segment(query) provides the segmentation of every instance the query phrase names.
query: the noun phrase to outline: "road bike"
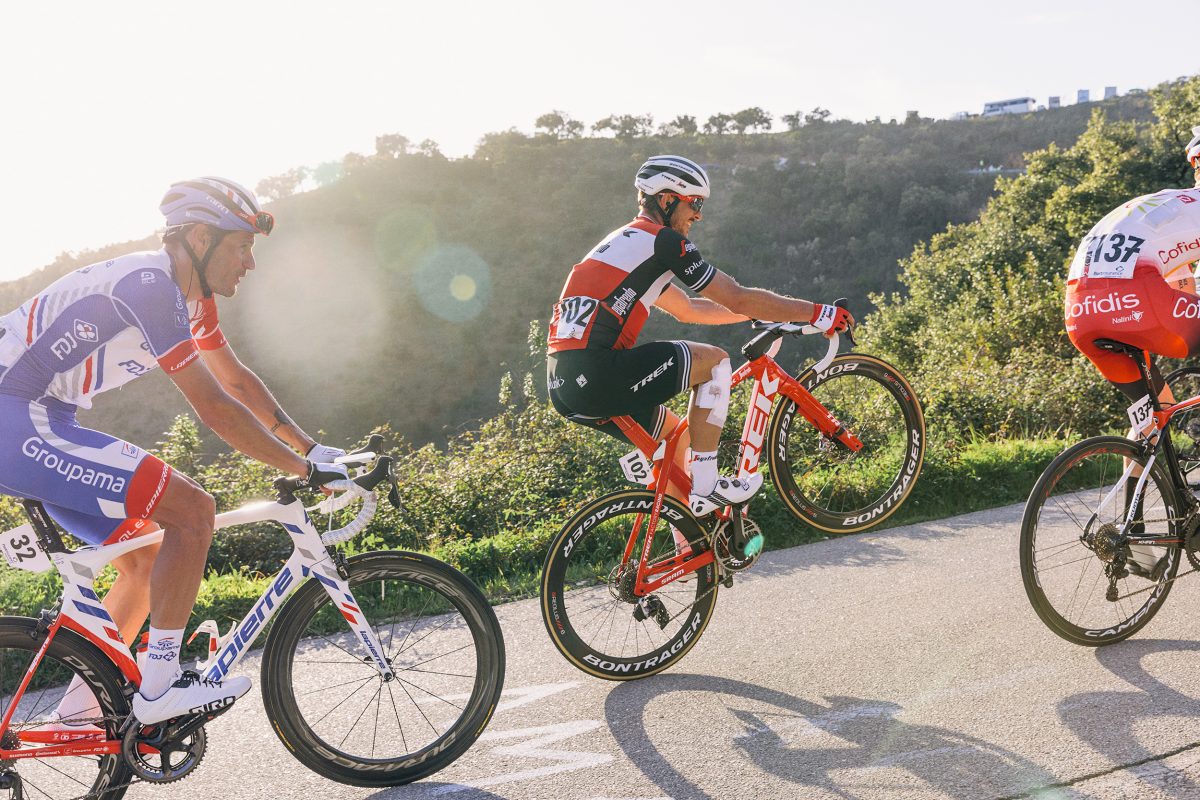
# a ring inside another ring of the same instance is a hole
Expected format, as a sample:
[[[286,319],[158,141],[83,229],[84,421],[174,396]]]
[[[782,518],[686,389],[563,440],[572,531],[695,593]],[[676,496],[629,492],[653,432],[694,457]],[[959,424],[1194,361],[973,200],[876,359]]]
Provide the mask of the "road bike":
[[[487,725],[503,687],[505,647],[495,614],[477,586],[455,569],[426,555],[400,551],[366,552],[346,558],[337,546],[365,530],[377,511],[376,487],[390,483],[389,500],[398,502],[390,456],[375,457],[383,439],[374,435],[365,449],[338,460],[357,467],[354,479],[328,484],[336,493],[308,510],[297,500],[300,478],[276,479],[277,500],[256,502],[216,516],[216,529],[271,520],[281,525],[293,541],[294,551],[246,616],[221,636],[215,621],[207,620],[192,634],[209,633],[208,657],[195,669],[206,679],[221,680],[244,658],[257,638],[270,628],[261,660],[261,691],[268,719],[281,742],[305,766],[333,781],[377,788],[407,783],[442,769],[468,749]],[[69,550],[40,503],[25,500],[29,523],[0,536],[0,550],[12,566],[32,571],[58,570],[64,587],[59,605],[35,618],[0,616],[0,796],[118,800],[135,780],[164,783],[182,779],[199,765],[207,747],[206,723],[229,709],[228,704],[154,725],[141,725],[130,711],[141,678],[138,666],[94,589],[94,578],[115,557],[162,540],[161,530],[103,546]],[[66,718],[80,733],[44,724],[77,676],[99,705],[99,715]],[[346,526],[321,532],[307,512],[337,515],[358,500],[362,506]]]
[[[612,419],[637,448],[620,460],[627,479],[647,487],[617,491],[593,501],[575,513],[552,541],[542,572],[541,610],[551,641],[569,662],[590,675],[611,680],[627,680],[655,674],[678,662],[694,646],[713,614],[718,586],[732,586],[734,574],[754,564],[764,539],[746,506],[691,508],[666,493],[669,482],[688,492],[691,478],[675,464],[686,422],[685,418],[660,444],[628,416]],[[853,353],[838,356],[839,336],[832,337],[825,357],[794,378],[773,359],[784,336],[819,332],[814,327],[783,323],[755,323],[760,332],[741,349],[747,360],[733,375],[732,386],[754,379],[735,463],[737,477],[756,473],[765,450],[771,480],[786,509],[798,520],[830,533],[852,533],[880,524],[899,508],[916,484],[925,452],[924,421],[920,403],[906,380],[892,367],[876,357]]]
[[[1127,409],[1134,437],[1094,436],[1068,448],[1051,462],[1035,485],[1025,506],[1020,537],[1020,565],[1025,592],[1039,618],[1060,637],[1080,645],[1099,646],[1121,641],[1144,627],[1163,605],[1176,579],[1200,570],[1196,534],[1200,526],[1200,509],[1193,475],[1200,466],[1200,453],[1190,433],[1200,434],[1200,370],[1188,367],[1171,373],[1166,379],[1178,400],[1165,408],[1151,389],[1148,352],[1116,340],[1100,339],[1095,344],[1105,350],[1129,355],[1137,362],[1147,394]],[[1180,448],[1175,445],[1175,433],[1182,432]],[[1185,558],[1191,569],[1178,573]]]

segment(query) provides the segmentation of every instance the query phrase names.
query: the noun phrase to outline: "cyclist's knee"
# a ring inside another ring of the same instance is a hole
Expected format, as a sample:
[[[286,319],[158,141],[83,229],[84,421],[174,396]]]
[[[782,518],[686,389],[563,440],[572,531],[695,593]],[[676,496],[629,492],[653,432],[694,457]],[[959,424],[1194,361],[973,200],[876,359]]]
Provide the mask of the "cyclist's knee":
[[[692,362],[691,367],[690,382],[692,386],[709,381],[713,376],[713,369],[723,361],[728,360],[728,355],[722,348],[712,345],[692,342],[688,342],[687,345],[691,354]]]
[[[180,473],[174,472],[159,504],[152,516],[155,522],[165,529],[167,535],[179,535],[211,541],[212,534],[215,523],[215,500],[210,494],[193,481]]]

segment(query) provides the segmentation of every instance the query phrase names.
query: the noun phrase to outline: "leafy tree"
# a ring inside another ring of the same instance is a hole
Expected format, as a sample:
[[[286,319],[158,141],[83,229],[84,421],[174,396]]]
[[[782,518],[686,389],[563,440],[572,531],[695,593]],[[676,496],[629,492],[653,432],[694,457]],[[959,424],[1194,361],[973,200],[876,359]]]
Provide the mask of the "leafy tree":
[[[296,192],[309,175],[309,170],[304,167],[298,167],[281,174],[265,178],[258,183],[255,189],[257,195],[267,201],[278,200],[290,196]]]
[[[679,115],[669,122],[659,126],[659,131],[662,135],[669,136],[695,136],[698,131],[698,127],[697,122],[694,116],[686,115]]]
[[[770,130],[772,126],[772,117],[760,107],[751,107],[737,112],[732,115],[731,122],[734,131],[739,134],[743,134],[748,131],[758,131],[765,132]]]
[[[727,132],[734,121],[730,115],[722,113],[718,113],[709,117],[704,126],[704,133],[720,135]]]
[[[804,123],[807,125],[826,123],[831,115],[830,110],[819,107],[814,107],[814,109],[804,115]]]
[[[569,117],[565,112],[555,110],[537,117],[534,127],[545,135],[555,139],[568,139],[581,137],[584,129],[584,124]]]
[[[653,120],[651,115],[637,115],[626,114],[622,115],[611,115],[599,121],[593,125],[593,131],[602,131],[611,130],[617,139],[625,141],[650,135],[653,130]]]
[[[428,157],[445,158],[440,150],[438,143],[430,138],[426,138],[416,146],[416,152],[424,156]]]
[[[781,118],[788,131],[798,131],[804,125],[805,121],[803,112],[797,111],[790,114],[785,114]]]
[[[407,137],[399,134],[387,134],[376,137],[375,141],[376,149],[376,157],[380,158],[391,159],[398,158],[403,155],[407,154],[411,143]]]

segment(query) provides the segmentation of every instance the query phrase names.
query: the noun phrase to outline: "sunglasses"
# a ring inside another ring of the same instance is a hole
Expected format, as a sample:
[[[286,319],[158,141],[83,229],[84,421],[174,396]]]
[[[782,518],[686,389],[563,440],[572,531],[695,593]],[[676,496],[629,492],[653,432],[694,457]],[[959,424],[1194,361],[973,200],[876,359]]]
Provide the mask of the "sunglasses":
[[[265,211],[261,211],[252,216],[239,210],[235,210],[235,214],[241,219],[252,226],[256,232],[265,235],[269,235],[273,229],[275,223],[273,215]]]
[[[701,212],[705,200],[706,199],[700,196],[688,196],[670,193],[675,197],[689,206],[694,212]]]

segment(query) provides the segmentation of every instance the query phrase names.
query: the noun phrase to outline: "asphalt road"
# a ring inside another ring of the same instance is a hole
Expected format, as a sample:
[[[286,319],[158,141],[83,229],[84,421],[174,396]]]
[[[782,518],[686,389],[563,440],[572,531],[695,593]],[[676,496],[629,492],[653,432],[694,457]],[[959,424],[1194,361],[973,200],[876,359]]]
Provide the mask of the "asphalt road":
[[[714,618],[696,647],[674,670],[641,681],[613,684],[586,676],[563,660],[549,642],[534,599],[497,608],[506,638],[508,665],[504,701],[480,742],[447,770],[409,787],[371,791],[333,784],[309,772],[289,755],[270,730],[256,689],[209,727],[209,753],[194,775],[169,787],[134,786],[129,798],[396,798],[632,800],[735,797],[888,800],[895,798],[1200,798],[1200,624],[1195,620],[1200,580],[1183,578],[1154,622],[1129,641],[1096,651],[1067,644],[1042,626],[1025,598],[1016,561],[1020,505],[945,520],[848,537],[767,554],[729,590],[721,589]],[[240,668],[257,681],[257,655]]]

